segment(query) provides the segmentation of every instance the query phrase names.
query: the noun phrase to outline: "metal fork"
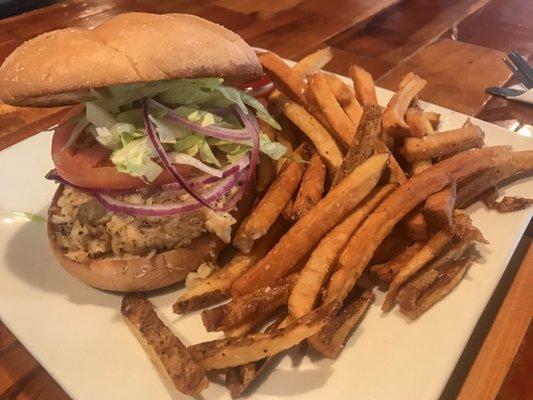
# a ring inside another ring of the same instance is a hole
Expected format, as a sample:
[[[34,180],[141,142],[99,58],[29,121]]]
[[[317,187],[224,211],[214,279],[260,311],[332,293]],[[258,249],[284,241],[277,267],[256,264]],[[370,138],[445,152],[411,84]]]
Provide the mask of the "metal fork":
[[[533,68],[530,67],[526,61],[517,51],[513,50],[507,54],[509,60],[504,58],[504,62],[517,78],[529,89],[533,88]]]

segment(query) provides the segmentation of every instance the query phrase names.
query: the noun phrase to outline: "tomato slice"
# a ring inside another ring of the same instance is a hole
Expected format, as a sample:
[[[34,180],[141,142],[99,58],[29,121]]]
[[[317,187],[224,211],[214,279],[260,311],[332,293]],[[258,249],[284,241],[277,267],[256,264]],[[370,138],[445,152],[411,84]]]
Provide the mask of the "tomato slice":
[[[72,118],[84,111],[84,106],[80,105],[72,108],[64,117],[55,131],[52,140],[52,159],[59,174],[67,181],[74,185],[87,188],[100,189],[135,189],[143,187],[158,186],[176,181],[166,168],[153,183],[149,184],[141,179],[116,170],[114,166],[101,165],[109,159],[110,150],[96,142],[87,148],[79,150],[71,147],[64,147],[68,140],[75,125]],[[192,167],[185,165],[177,166],[183,175],[188,176],[192,174]]]
[[[256,80],[242,83],[238,85],[239,88],[245,91],[254,93],[260,91],[261,88],[273,82],[271,80],[266,74],[260,78]],[[266,94],[261,94],[262,96],[267,94],[269,93],[264,93]]]

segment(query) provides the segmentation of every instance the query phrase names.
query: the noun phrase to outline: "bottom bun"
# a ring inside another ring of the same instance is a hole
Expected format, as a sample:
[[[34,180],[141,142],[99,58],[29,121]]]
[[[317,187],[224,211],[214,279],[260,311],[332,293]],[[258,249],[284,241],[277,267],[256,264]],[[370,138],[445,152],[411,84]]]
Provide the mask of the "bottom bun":
[[[62,267],[72,275],[89,285],[101,289],[122,292],[137,292],[154,290],[171,285],[184,279],[188,273],[196,271],[202,262],[215,260],[226,244],[215,235],[206,233],[194,240],[187,246],[161,252],[145,257],[135,256],[124,258],[107,258],[91,260],[87,263],[79,263],[67,257],[64,250],[56,244],[52,224],[48,221],[48,238],[52,250]],[[60,186],[52,201],[52,209],[61,195],[63,186]],[[50,210],[48,219],[50,222]]]

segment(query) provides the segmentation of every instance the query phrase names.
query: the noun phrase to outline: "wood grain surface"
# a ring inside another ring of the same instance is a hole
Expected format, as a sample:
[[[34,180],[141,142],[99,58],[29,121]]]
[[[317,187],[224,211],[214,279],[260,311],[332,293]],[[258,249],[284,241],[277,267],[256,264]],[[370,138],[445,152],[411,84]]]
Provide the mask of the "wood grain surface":
[[[119,13],[131,11],[192,13],[224,25],[240,34],[254,46],[269,48],[288,58],[298,59],[316,49],[327,46],[332,48],[334,59],[325,69],[346,75],[348,67],[355,63],[370,71],[383,87],[394,88],[405,72],[414,71],[429,81],[428,89],[420,95],[424,99],[481,118],[528,136],[533,137],[533,111],[530,106],[502,99],[491,98],[484,93],[484,87],[504,84],[510,77],[500,60],[503,53],[515,49],[531,60],[533,55],[533,1],[527,0],[291,0],[69,0],[0,21],[0,62],[23,41],[50,30],[70,26],[90,28]],[[532,397],[533,347],[530,328],[527,338],[523,339],[531,319],[533,287],[533,251],[530,243],[529,251],[522,262],[490,331],[470,340],[483,342],[480,353],[468,363],[470,370],[461,392],[461,399],[489,399],[520,400]],[[69,398],[0,321],[0,399],[55,400]],[[0,151],[56,123],[66,110],[60,109],[15,108],[0,103]]]

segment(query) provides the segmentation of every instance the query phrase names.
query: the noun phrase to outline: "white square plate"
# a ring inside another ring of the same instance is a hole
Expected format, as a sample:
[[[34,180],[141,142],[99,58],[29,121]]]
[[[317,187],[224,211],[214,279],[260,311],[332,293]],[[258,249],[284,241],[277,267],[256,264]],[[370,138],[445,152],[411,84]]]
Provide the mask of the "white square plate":
[[[176,399],[185,397],[164,382],[122,320],[119,312],[121,297],[85,286],[62,270],[48,248],[45,225],[16,217],[12,212],[30,212],[44,215],[57,185],[42,178],[52,165],[49,153],[51,132],[43,132],[0,153],[0,181],[2,188],[0,204],[0,318],[27,348],[73,398],[78,400],[135,399]],[[291,396],[300,399],[348,398],[357,399],[435,399],[439,396],[510,259],[532,215],[532,209],[501,215],[477,205],[470,210],[475,223],[491,243],[487,246],[478,246],[483,258],[470,268],[465,278],[453,292],[414,323],[406,321],[396,310],[385,315],[380,312],[381,294],[336,361],[306,356],[301,358],[297,350],[282,357],[278,365],[252,391],[253,398],[268,399]],[[162,319],[188,344],[219,337],[215,334],[206,334],[197,312],[184,316],[173,315],[171,305],[183,289],[176,287],[150,296]],[[515,150],[533,149],[533,141],[482,121],[473,120],[485,130],[487,145],[511,144]],[[441,131],[458,127],[466,120],[467,116],[429,104],[426,108],[442,113]],[[504,193],[533,197],[533,181],[522,179],[505,188]],[[227,391],[219,384],[212,383],[202,396],[206,399],[229,399]],[[378,89],[380,104],[386,104],[392,92]]]

